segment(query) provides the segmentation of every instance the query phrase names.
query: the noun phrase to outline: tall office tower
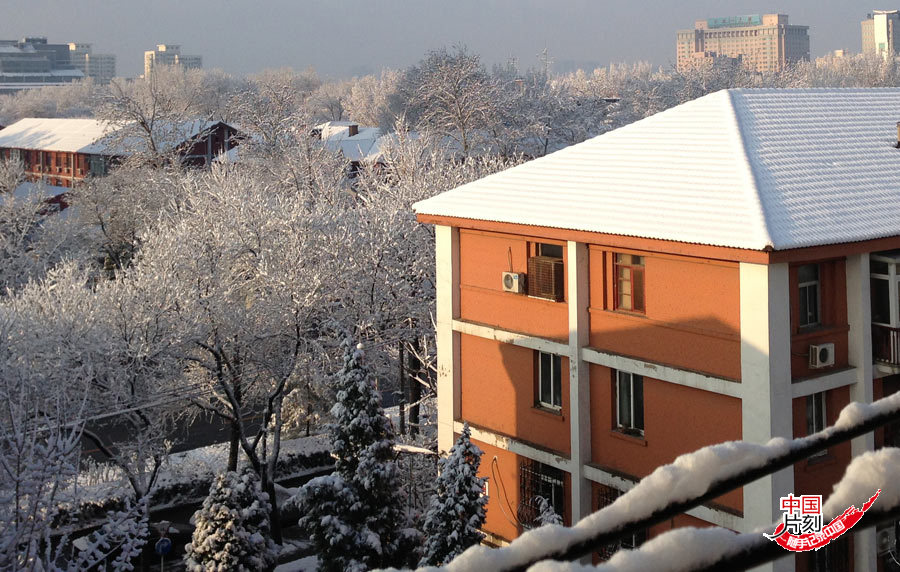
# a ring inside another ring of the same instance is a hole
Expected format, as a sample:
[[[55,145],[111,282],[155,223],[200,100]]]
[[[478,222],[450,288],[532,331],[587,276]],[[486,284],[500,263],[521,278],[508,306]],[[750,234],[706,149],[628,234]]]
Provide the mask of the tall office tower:
[[[723,17],[696,21],[694,30],[677,30],[676,54],[678,70],[684,70],[699,65],[705,65],[723,60],[734,62],[739,61],[750,69],[761,72],[782,71],[786,65],[801,61],[810,61],[808,26],[788,25],[788,15],[778,14]]]
[[[861,21],[862,53],[878,53],[887,57],[895,55],[900,44],[898,40],[900,35],[900,10],[875,10],[868,15],[866,20]]]
[[[103,84],[108,83],[116,74],[116,56],[112,54],[94,54],[92,51],[92,45],[88,43],[75,43],[73,42],[68,44],[69,50],[69,57],[71,65],[76,69],[81,70],[85,77],[91,77],[97,82]]]
[[[160,65],[180,66],[187,69],[198,69],[202,67],[202,57],[198,55],[182,55],[180,45],[164,44],[158,44],[155,50],[144,52],[144,76],[149,77],[154,67]]]

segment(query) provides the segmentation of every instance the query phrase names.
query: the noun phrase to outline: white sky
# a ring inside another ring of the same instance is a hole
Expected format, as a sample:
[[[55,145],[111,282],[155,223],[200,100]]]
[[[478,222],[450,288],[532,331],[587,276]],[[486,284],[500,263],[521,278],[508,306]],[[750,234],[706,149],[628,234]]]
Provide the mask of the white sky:
[[[184,53],[203,55],[205,68],[219,68],[241,75],[275,67],[314,68],[325,77],[343,77],[374,72],[384,67],[404,67],[417,61],[429,50],[461,43],[482,56],[488,65],[515,57],[525,68],[535,62],[537,54],[547,47],[558,71],[603,66],[611,62],[649,61],[660,66],[674,62],[675,30],[692,27],[695,18],[775,12],[789,14],[791,23],[810,26],[812,57],[840,48],[860,51],[860,22],[872,8],[893,9],[896,5],[870,5],[850,0],[781,0],[777,3],[740,0],[305,0],[31,0],[1,0],[0,39],[14,39],[29,36],[47,36],[50,42],[92,42],[96,53],[116,53],[118,74],[131,77],[142,72],[143,52],[159,43],[182,44]]]

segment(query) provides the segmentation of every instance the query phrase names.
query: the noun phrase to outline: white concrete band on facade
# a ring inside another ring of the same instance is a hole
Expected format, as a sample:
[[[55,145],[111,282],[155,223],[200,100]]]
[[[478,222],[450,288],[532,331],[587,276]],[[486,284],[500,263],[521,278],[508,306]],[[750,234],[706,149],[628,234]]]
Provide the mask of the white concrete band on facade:
[[[686,511],[686,514],[721,527],[736,531],[741,528],[742,517],[703,505]],[[596,483],[608,486],[623,492],[631,490],[638,483],[613,474],[594,466],[588,465],[583,468],[587,479]]]
[[[804,397],[816,393],[854,385],[857,383],[858,375],[858,368],[848,368],[842,370],[797,382],[791,383],[791,398],[797,398]]]
[[[637,374],[675,384],[738,398],[742,396],[741,384],[736,382],[670,366],[636,359],[600,351],[596,349],[582,346],[580,350],[581,360],[589,363],[608,367],[625,372]],[[539,337],[460,320],[453,320],[453,327],[456,332],[558,355],[569,356],[569,345]]]

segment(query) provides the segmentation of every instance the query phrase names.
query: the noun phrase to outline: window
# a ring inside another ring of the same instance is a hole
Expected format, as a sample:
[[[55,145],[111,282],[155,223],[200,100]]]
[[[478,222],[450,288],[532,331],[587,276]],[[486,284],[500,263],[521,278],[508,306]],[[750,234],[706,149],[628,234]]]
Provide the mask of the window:
[[[615,258],[615,309],[644,313],[645,309],[644,296],[644,261],[642,256],[616,253]]]
[[[538,243],[535,250],[536,256],[528,258],[527,291],[529,296],[547,299],[554,301],[564,301],[564,285],[565,281],[564,274],[563,249],[561,245]]]
[[[542,243],[538,243],[537,248],[537,255],[542,256],[563,259],[563,249],[562,245]]]
[[[538,352],[538,404],[541,406],[556,409],[561,409],[561,357],[557,355],[542,352]]]
[[[565,498],[563,471],[530,459],[526,459],[520,466],[520,502],[517,513],[517,518],[525,530],[540,526],[540,498],[546,499],[553,508],[557,515],[564,516]]]
[[[616,428],[626,433],[642,435],[644,429],[642,376],[620,371],[616,371]]]
[[[807,436],[825,429],[826,425],[825,392],[820,392],[807,396],[806,401]],[[828,451],[824,450],[813,454],[810,458],[813,458],[825,455]]]
[[[798,267],[799,297],[799,327],[808,327],[820,324],[819,309],[820,292],[819,273],[819,266],[816,264],[808,264]]]
[[[647,540],[648,536],[647,530],[644,529],[618,541],[601,547],[597,552],[600,561],[605,561],[609,559],[620,549],[625,549],[632,550],[639,547]],[[598,497],[597,510],[601,510],[612,504],[624,493],[617,489],[606,485],[598,484]]]

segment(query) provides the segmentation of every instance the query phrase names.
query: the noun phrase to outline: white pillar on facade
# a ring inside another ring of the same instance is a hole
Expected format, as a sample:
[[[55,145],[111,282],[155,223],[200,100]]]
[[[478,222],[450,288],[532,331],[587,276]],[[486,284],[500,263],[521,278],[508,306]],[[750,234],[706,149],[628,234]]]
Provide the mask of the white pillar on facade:
[[[792,438],[792,401],[791,397],[789,273],[787,263],[766,265],[762,264],[740,263],[740,310],[742,413],[743,440],[753,443],[765,443],[774,437]],[[780,497],[792,493],[794,487],[793,466],[757,480],[743,487],[743,520],[745,532],[774,523],[782,518],[779,508]],[[793,558],[784,558],[762,566],[757,570],[784,571],[794,570]]]
[[[849,327],[848,344],[849,365],[855,369],[856,381],[850,388],[850,399],[855,402],[870,403],[873,399],[873,365],[869,257],[868,253],[847,256],[846,265],[847,306]],[[869,528],[854,534],[854,572],[875,572],[877,568],[875,529]],[[853,458],[874,449],[874,434],[871,432],[851,440],[851,451]]]
[[[572,466],[571,483],[571,511],[573,524],[591,512],[591,484],[584,475],[584,465],[590,462],[591,456],[590,389],[590,377],[589,364],[581,359],[581,349],[589,344],[589,282],[588,249],[586,244],[569,241],[567,245],[567,298],[569,333],[568,358],[569,367],[570,433],[570,446]]]
[[[453,227],[438,225],[435,229],[436,269],[436,338],[438,358],[437,373],[437,403],[438,451],[444,453],[448,452],[454,443],[454,420],[459,417],[460,405],[460,334],[453,331],[453,319],[459,317],[459,230]]]

